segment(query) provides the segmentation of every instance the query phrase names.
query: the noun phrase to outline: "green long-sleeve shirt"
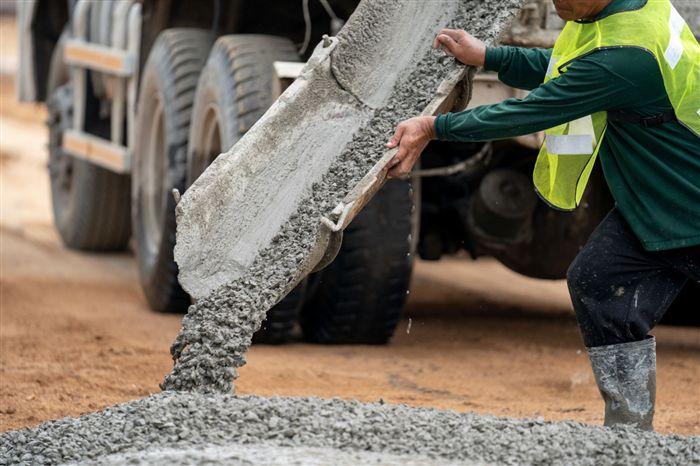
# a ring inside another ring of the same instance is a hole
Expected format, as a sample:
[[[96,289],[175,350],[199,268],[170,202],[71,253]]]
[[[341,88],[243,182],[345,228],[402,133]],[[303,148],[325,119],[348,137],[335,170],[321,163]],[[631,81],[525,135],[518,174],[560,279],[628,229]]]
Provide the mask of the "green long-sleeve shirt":
[[[511,87],[532,90],[525,99],[508,99],[500,103],[439,116],[435,121],[436,136],[442,140],[481,141],[503,139],[541,131],[602,110],[620,110],[640,116],[653,116],[672,110],[658,65],[652,55],[640,49],[624,48],[598,51],[577,60],[568,67],[566,73],[542,85],[552,50],[497,47],[487,49],[485,69],[498,72],[500,80]],[[610,121],[599,154],[606,180],[620,211],[647,250],[661,250],[700,245],[700,138],[676,121],[647,129],[637,123],[622,123]],[[597,17],[640,6],[645,0],[616,0]]]

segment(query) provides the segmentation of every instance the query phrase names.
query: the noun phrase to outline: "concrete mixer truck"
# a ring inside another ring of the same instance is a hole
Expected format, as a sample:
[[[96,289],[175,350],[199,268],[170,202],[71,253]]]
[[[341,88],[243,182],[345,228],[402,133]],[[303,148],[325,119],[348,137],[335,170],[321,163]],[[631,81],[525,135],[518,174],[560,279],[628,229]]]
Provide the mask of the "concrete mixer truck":
[[[337,33],[359,2],[354,0],[270,0],[266,2],[206,0],[26,0],[19,3],[20,58],[17,83],[20,101],[44,101],[48,107],[49,169],[55,226],[65,246],[82,251],[118,251],[133,247],[145,298],[154,311],[183,312],[192,300],[178,282],[178,267],[174,260],[175,222],[173,188],[183,193],[218,155],[234,145],[293,81],[323,35]],[[542,135],[534,134],[510,140],[483,144],[432,143],[421,167],[407,180],[389,181],[345,232],[337,257],[330,265],[308,277],[271,310],[256,339],[262,342],[283,343],[298,322],[308,342],[383,344],[392,336],[405,304],[415,256],[429,261],[464,250],[472,257],[493,256],[514,271],[536,278],[563,279],[567,266],[613,202],[600,173],[595,173],[581,208],[571,213],[551,211],[535,196],[529,178]],[[548,0],[528,0],[501,42],[530,47],[551,47],[563,25]],[[482,72],[475,76],[470,107],[525,95],[499,82],[494,74]],[[697,2],[678,0],[677,5],[697,33],[700,11]],[[689,288],[676,305],[686,307],[698,290]]]

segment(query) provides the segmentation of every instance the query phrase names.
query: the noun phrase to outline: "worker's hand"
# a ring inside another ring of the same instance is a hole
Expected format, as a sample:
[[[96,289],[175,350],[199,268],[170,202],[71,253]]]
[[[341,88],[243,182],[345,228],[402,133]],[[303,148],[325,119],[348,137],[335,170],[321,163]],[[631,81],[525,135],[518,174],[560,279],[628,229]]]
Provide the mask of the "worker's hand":
[[[435,138],[435,131],[434,127],[435,121],[435,116],[422,116],[409,119],[399,124],[394,135],[387,144],[387,147],[392,148],[399,147],[398,152],[389,164],[388,178],[399,178],[407,174],[411,171],[417,160],[430,141]]]
[[[455,57],[462,64],[483,67],[485,62],[486,47],[484,43],[469,34],[465,30],[447,29],[443,29],[437,36],[434,42],[434,48],[438,48],[442,47],[448,55]]]

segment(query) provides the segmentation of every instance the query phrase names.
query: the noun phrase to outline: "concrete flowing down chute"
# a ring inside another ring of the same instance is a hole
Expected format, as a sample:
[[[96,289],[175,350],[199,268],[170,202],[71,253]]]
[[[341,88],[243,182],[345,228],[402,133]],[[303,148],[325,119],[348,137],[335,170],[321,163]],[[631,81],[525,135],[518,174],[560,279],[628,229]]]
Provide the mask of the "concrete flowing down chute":
[[[326,174],[333,160],[340,156],[355,134],[366,126],[376,110],[386,106],[396,85],[412,71],[428,51],[437,32],[451,22],[459,11],[460,2],[445,0],[427,2],[376,0],[362,2],[337,38],[328,38],[318,45],[301,75],[250,131],[227,153],[219,157],[184,195],[177,208],[177,245],[175,251],[182,285],[195,298],[203,297],[218,287],[240,276],[256,257],[261,249],[268,246],[281,227],[309,195],[312,186]],[[382,184],[391,152],[386,152],[334,210],[328,213],[322,229],[299,276],[309,273],[323,259],[334,232],[342,231]],[[433,114],[443,107],[466,72],[464,67],[455,66],[434,91],[434,97],[423,110],[422,114]],[[334,254],[331,250],[325,259],[331,259]]]
[[[235,146],[220,156],[184,194],[176,207],[177,237],[175,252],[181,285],[197,300],[184,319],[183,328],[171,349],[176,365],[162,386],[167,389],[201,389],[205,391],[226,391],[231,385],[223,379],[237,376],[229,367],[242,365],[252,332],[259,327],[268,309],[278,302],[309,273],[329,263],[337,253],[343,231],[384,182],[388,163],[395,153],[384,146],[396,125],[403,119],[420,114],[429,115],[466,105],[469,97],[469,69],[431,48],[436,34],[444,27],[465,28],[490,45],[521,6],[522,0],[438,0],[426,1],[366,0],[361,3],[336,38],[325,38],[317,47],[299,77]],[[213,363],[216,358],[227,359],[220,365]],[[207,354],[206,362],[197,355]],[[231,334],[223,336],[225,326]]]

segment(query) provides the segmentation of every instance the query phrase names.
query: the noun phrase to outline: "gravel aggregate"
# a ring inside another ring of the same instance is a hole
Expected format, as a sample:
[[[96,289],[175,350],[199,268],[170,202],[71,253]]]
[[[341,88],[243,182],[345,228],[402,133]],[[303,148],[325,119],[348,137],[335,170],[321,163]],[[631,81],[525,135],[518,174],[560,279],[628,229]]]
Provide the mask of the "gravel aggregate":
[[[75,462],[121,463],[120,459],[129,459],[129,463],[158,463],[156,452],[161,451],[176,462],[178,455],[193,463],[207,462],[207,456],[225,455],[245,446],[255,447],[251,452],[266,453],[271,461],[296,451],[289,461],[303,461],[304,449],[326,449],[342,451],[345,456],[362,453],[377,454],[372,459],[394,461],[396,455],[407,458],[428,458],[424,464],[476,464],[522,465],[528,464],[573,465],[700,465],[700,437],[666,436],[630,428],[609,428],[589,426],[574,422],[547,422],[540,420],[518,420],[382,403],[364,403],[334,399],[238,396],[233,395],[163,392],[146,398],[114,406],[98,413],[46,422],[34,428],[4,433],[0,438],[0,464],[55,464]]]

